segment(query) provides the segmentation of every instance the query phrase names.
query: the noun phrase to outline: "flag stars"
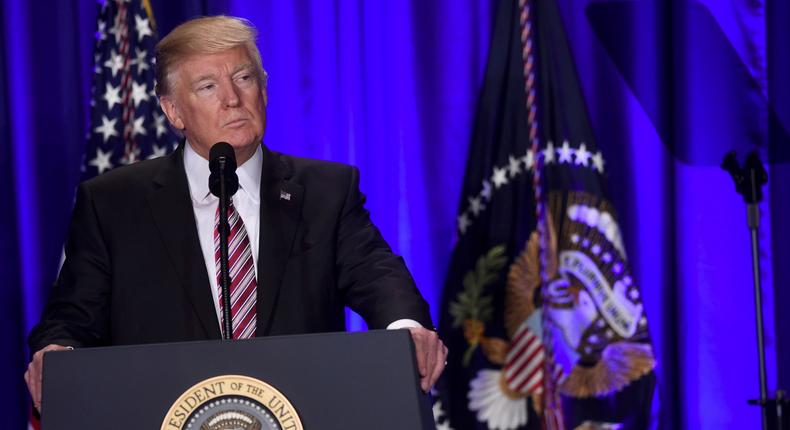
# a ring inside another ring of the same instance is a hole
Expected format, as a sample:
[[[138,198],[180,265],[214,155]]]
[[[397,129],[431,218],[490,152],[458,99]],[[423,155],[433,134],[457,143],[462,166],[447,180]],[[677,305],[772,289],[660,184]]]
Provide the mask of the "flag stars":
[[[135,58],[130,61],[133,66],[137,66],[137,71],[138,75],[150,67],[148,64],[146,57],[147,55],[147,51],[138,49],[140,48],[135,48]]]
[[[146,158],[148,159],[152,159],[161,157],[166,155],[167,151],[167,147],[163,146],[153,145],[152,153]]]
[[[557,151],[558,163],[572,163],[572,151],[568,142],[567,139]]]
[[[115,104],[120,104],[122,100],[120,96],[120,87],[115,87],[109,82],[107,82],[105,92],[103,98],[108,104],[108,110],[112,110]]]
[[[146,130],[144,124],[144,122],[145,118],[141,116],[142,117],[135,118],[133,122],[133,127],[132,136],[141,135],[143,136],[146,135]]]
[[[123,57],[114,50],[112,50],[109,59],[103,65],[108,68],[112,71],[113,78],[115,77],[118,71],[124,67],[123,62]]]
[[[117,121],[117,118],[111,120],[106,116],[102,116],[102,125],[95,128],[94,132],[102,134],[105,144],[109,138],[113,136],[118,136],[118,133],[115,128],[115,125]]]
[[[120,42],[122,38],[122,23],[118,21],[115,25],[108,30],[108,33],[112,34],[115,38],[115,44],[120,46]]]
[[[467,214],[465,212],[460,215],[457,217],[458,228],[462,235],[463,234],[464,234],[471,224],[471,222]]]
[[[553,163],[555,160],[555,151],[553,143],[549,141],[546,147],[542,152],[544,160],[544,164],[547,165]]]
[[[524,165],[525,170],[529,170],[533,168],[534,164],[534,152],[530,149],[528,149],[523,157],[521,157],[521,161],[525,164]]]
[[[89,161],[88,164],[95,167],[98,171],[98,174],[102,174],[106,170],[111,170],[113,167],[111,160],[112,151],[103,152],[101,148],[97,148],[96,157]]]
[[[576,158],[575,162],[577,166],[578,165],[582,165],[586,167],[589,165],[590,158],[592,154],[588,151],[587,151],[585,143],[581,143],[578,149],[574,150]]]
[[[144,18],[138,15],[135,15],[135,25],[137,32],[138,37],[138,41],[142,40],[146,36],[152,36],[152,32],[147,18]]]
[[[474,196],[476,197],[469,197],[468,199],[469,205],[469,209],[475,217],[479,215],[479,213],[485,209],[485,207],[482,203],[480,197]]]
[[[132,150],[127,152],[121,160],[122,163],[126,165],[132,164],[140,160],[140,149],[137,145]]]
[[[132,100],[133,98],[135,108],[137,108],[142,101],[148,101],[150,97],[148,93],[148,89],[146,83],[138,84],[136,82],[132,82]]]
[[[487,201],[491,201],[491,194],[492,190],[490,182],[487,180],[483,180],[482,185],[482,189],[480,193],[481,197]]]
[[[509,161],[508,170],[511,178],[515,178],[519,174],[521,173],[521,160],[510,155],[509,157]]]
[[[106,39],[106,22],[104,21],[99,21],[98,26],[97,32],[95,34],[95,38],[100,41],[102,41]]]
[[[165,115],[161,115],[155,111],[153,113],[155,129],[156,133],[156,137],[159,138],[161,135],[166,133],[165,119]]]
[[[494,170],[491,180],[493,182],[495,189],[499,189],[502,186],[508,183],[507,172],[506,168],[494,167],[493,172]]]
[[[593,166],[598,172],[602,174],[604,171],[604,160],[601,152],[599,151],[592,156],[592,160]]]

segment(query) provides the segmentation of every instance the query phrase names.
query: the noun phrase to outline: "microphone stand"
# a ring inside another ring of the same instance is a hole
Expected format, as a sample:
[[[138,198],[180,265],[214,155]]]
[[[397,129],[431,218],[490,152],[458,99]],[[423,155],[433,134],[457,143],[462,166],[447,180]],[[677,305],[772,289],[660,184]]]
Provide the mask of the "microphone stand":
[[[759,204],[762,200],[762,186],[768,182],[767,173],[759,158],[757,151],[753,151],[748,156],[742,169],[739,164],[734,151],[726,155],[721,166],[725,170],[730,173],[735,183],[736,191],[742,196],[747,204],[747,222],[750,232],[756,319],[760,394],[760,398],[755,400],[748,400],[749,404],[761,406],[762,430],[769,430],[769,405],[775,402],[775,413],[772,417],[778,430],[783,430],[783,407],[787,401],[782,391],[778,389],[776,399],[769,399],[767,395],[767,386],[761,289],[759,246],[759,221],[760,215]]]
[[[219,165],[219,185],[220,189],[219,204],[219,224],[218,228],[220,247],[220,276],[221,292],[224,305],[223,308],[223,339],[233,339],[232,321],[230,299],[230,289],[231,281],[229,273],[228,239],[230,232],[227,213],[231,197],[227,191],[226,182],[226,159],[223,157],[218,159]]]

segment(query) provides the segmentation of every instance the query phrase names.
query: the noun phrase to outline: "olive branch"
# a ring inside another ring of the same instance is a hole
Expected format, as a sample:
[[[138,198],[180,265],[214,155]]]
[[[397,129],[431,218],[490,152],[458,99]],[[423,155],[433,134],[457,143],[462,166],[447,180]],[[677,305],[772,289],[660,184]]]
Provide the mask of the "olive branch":
[[[485,254],[479,257],[475,264],[475,268],[466,273],[463,280],[463,290],[457,294],[455,301],[451,302],[448,312],[454,317],[453,328],[464,326],[464,335],[470,345],[464,354],[462,364],[467,367],[474,351],[480,342],[484,329],[484,324],[492,319],[493,313],[493,296],[484,294],[485,289],[499,277],[499,272],[506,264],[505,245],[496,245]]]

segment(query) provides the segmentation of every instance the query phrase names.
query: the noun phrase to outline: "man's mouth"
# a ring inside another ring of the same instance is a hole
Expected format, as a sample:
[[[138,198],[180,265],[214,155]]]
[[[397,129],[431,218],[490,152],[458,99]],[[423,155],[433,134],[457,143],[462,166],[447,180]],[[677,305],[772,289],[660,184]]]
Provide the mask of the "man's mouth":
[[[222,127],[227,127],[231,128],[239,126],[249,120],[246,118],[237,118],[239,119],[234,119],[225,123]]]

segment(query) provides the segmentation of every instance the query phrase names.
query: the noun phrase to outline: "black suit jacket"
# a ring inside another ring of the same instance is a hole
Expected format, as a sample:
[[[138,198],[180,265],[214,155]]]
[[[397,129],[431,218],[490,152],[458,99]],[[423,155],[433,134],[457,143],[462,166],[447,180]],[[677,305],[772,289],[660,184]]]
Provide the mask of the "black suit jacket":
[[[33,352],[51,343],[78,346],[93,346],[212,339],[220,339],[220,332],[199,240],[184,167],[182,146],[169,156],[120,168],[80,184],[66,246],[66,258],[40,322],[31,332],[29,342]],[[382,328],[399,318],[411,318],[431,328],[429,312],[401,258],[393,254],[364,209],[364,197],[358,190],[358,170],[346,165],[292,157],[264,149],[261,188],[257,322],[257,336],[345,330],[344,304],[359,312],[371,328]]]

